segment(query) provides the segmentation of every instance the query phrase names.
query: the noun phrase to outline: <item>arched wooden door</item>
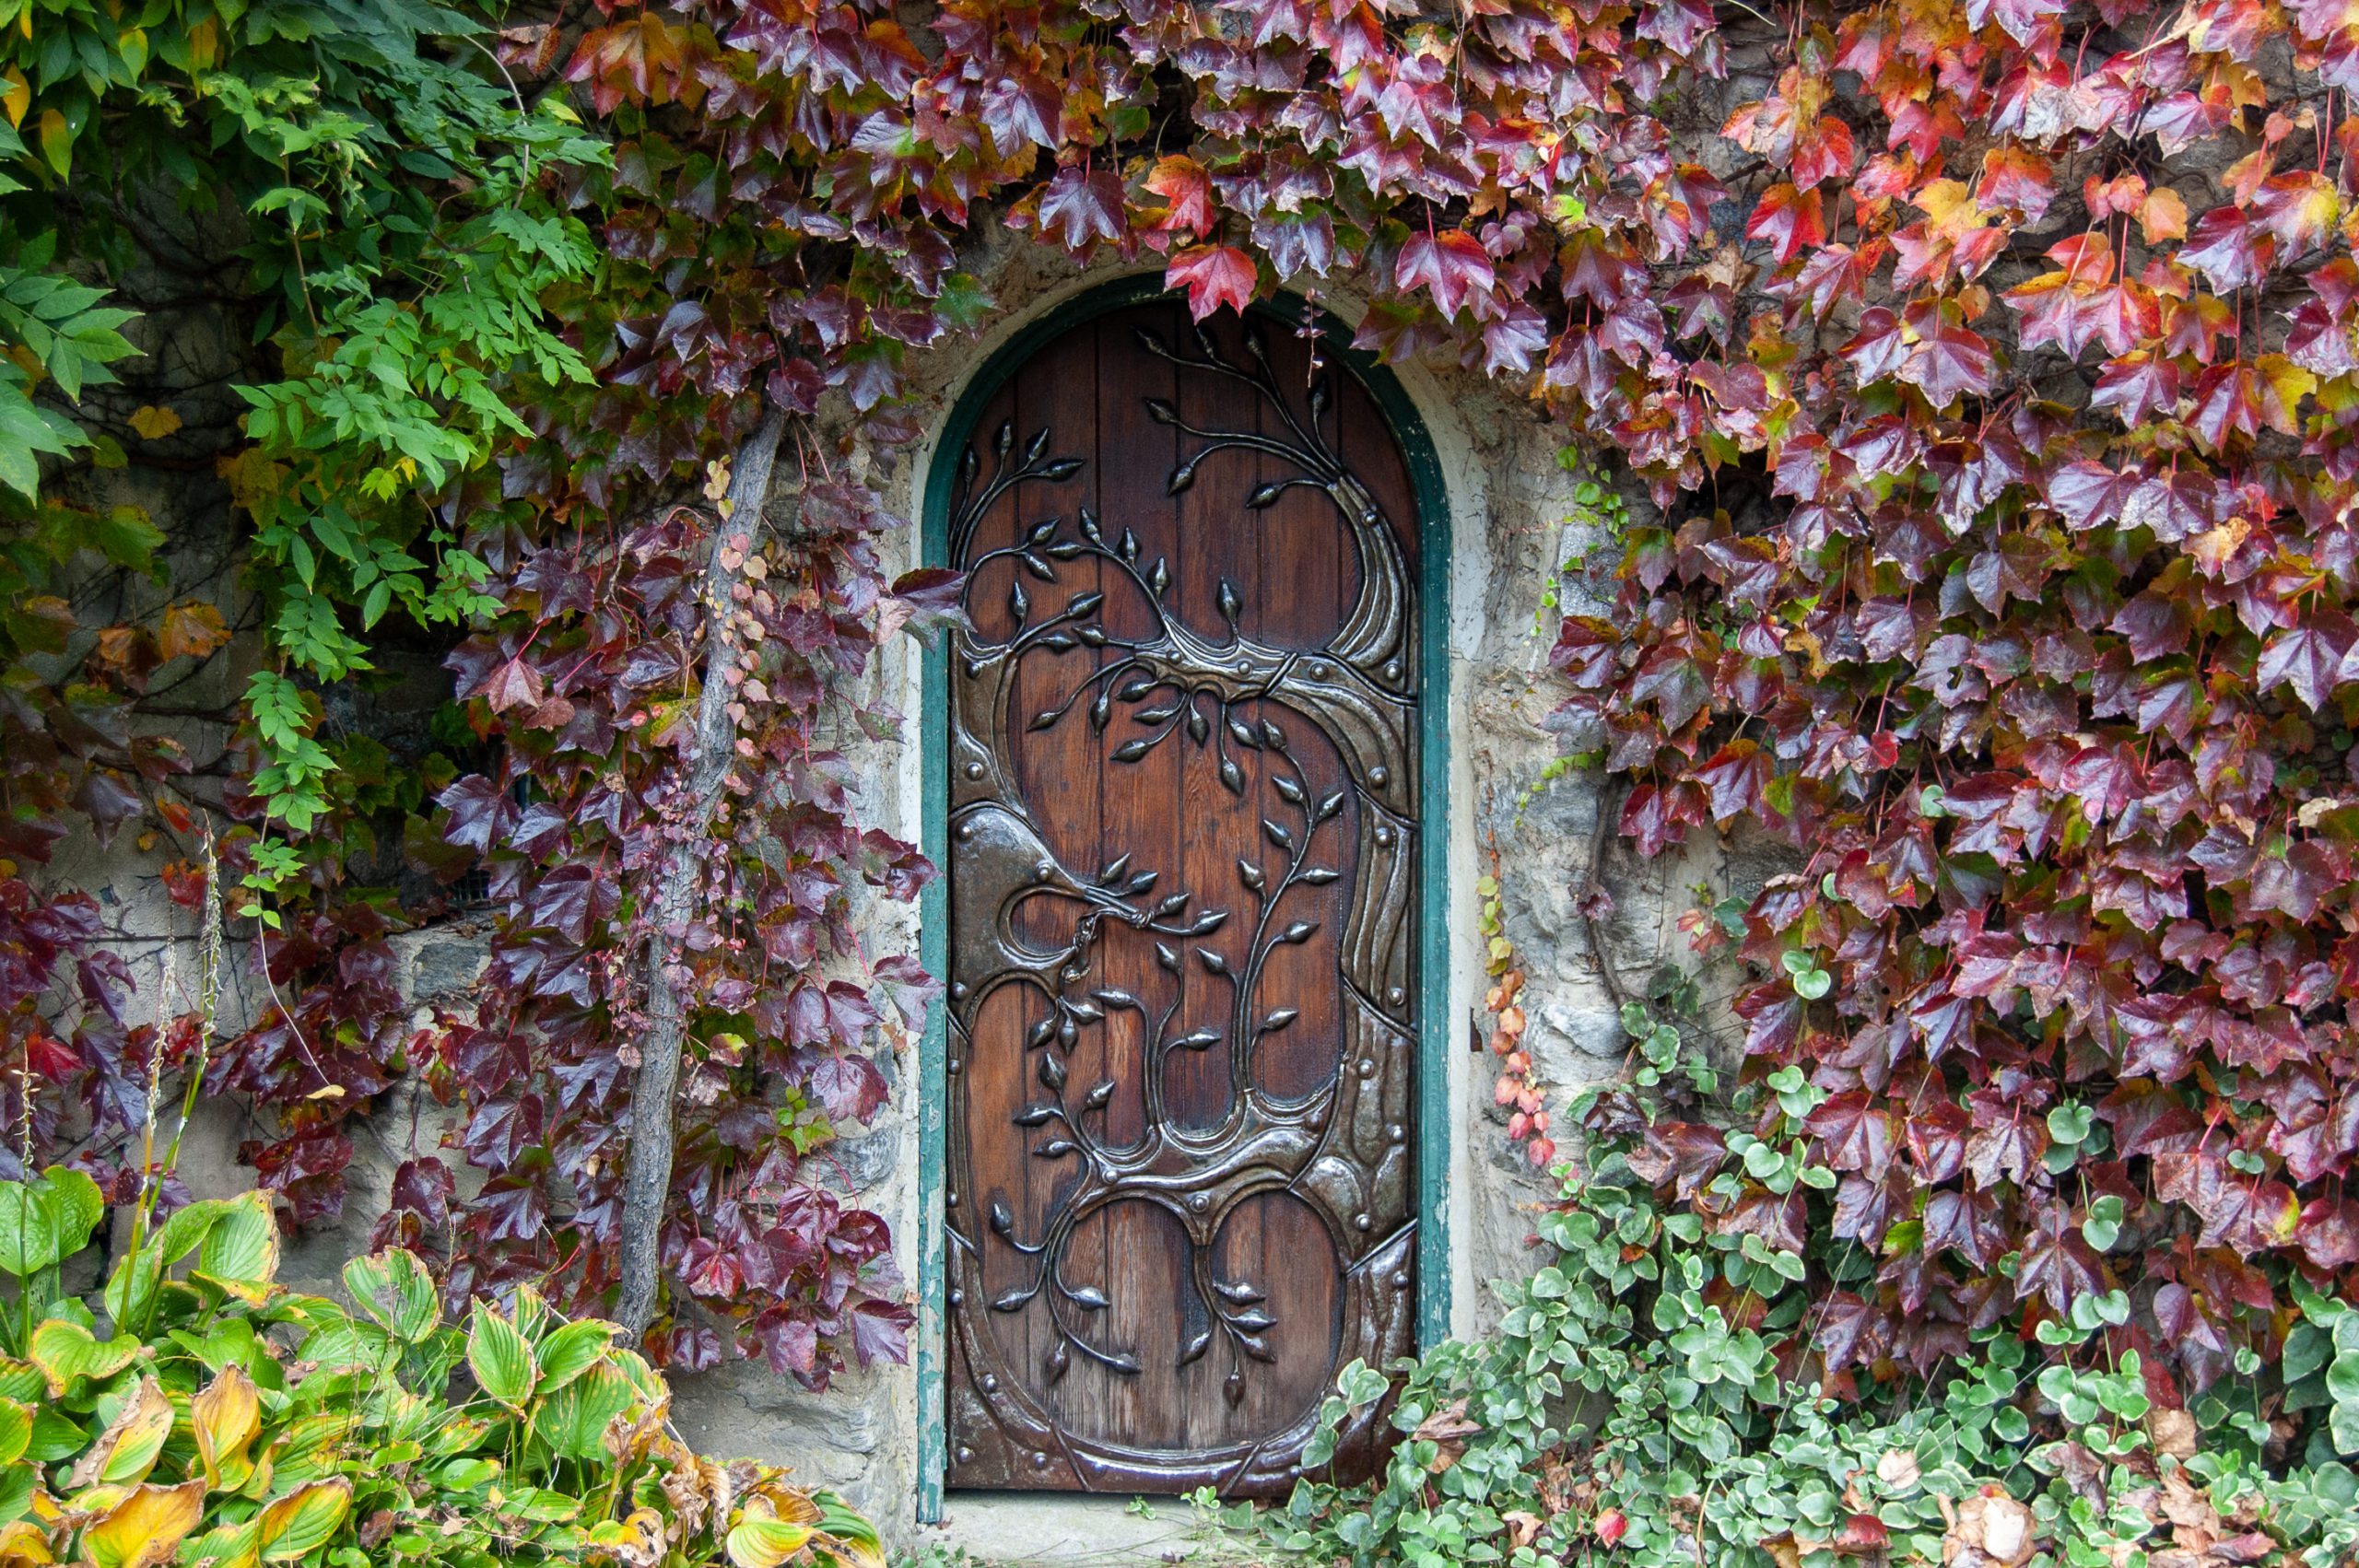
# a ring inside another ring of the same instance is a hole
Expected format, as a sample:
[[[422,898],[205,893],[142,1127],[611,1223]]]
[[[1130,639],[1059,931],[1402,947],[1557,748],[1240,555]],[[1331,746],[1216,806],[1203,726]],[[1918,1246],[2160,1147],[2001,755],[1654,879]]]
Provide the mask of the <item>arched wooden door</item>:
[[[1414,1349],[1419,561],[1413,492],[1400,447],[1367,390],[1278,321],[1221,315],[1200,332],[1178,303],[1155,300],[1084,319],[1046,343],[996,392],[957,462],[947,532],[950,563],[969,572],[969,620],[949,648],[949,942],[945,1203],[947,1482],[953,1486],[1282,1496],[1335,1372],[1356,1356],[1380,1365]],[[1372,1418],[1345,1438],[1334,1469],[1364,1474],[1379,1455]]]

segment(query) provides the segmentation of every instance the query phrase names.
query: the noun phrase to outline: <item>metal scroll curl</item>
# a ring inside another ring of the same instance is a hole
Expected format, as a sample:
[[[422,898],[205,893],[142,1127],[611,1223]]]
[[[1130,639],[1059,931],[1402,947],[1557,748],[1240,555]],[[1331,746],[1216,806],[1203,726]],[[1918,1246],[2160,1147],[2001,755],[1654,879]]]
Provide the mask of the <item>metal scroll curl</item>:
[[[989,455],[963,453],[950,531],[952,561],[970,576],[1004,562],[1015,571],[1009,633],[987,638],[969,622],[952,637],[950,1058],[1020,1047],[1039,1092],[1011,1118],[1034,1157],[1073,1164],[1048,1214],[1029,1229],[997,1197],[963,1191],[972,1168],[964,1078],[950,1075],[947,1217],[953,1349],[968,1372],[956,1391],[954,1477],[1137,1492],[1210,1484],[1233,1496],[1283,1493],[1299,1469],[1317,1400],[1281,1428],[1187,1454],[1129,1448],[1061,1425],[1036,1393],[1086,1362],[1118,1378],[1139,1375],[1138,1352],[1107,1338],[1105,1291],[1069,1275],[1067,1247],[1085,1223],[1121,1203],[1149,1203],[1179,1225],[1189,1251],[1180,1365],[1219,1356],[1233,1408],[1277,1328],[1261,1282],[1224,1276],[1215,1263],[1223,1229],[1246,1203],[1281,1193],[1319,1216],[1340,1269],[1343,1346],[1379,1363],[1411,1348],[1413,1228],[1408,1129],[1414,1033],[1413,965],[1416,855],[1415,587],[1392,527],[1320,433],[1330,389],[1315,380],[1298,414],[1277,381],[1257,327],[1247,325],[1240,364],[1199,328],[1192,354],[1140,331],[1141,347],[1182,372],[1244,382],[1274,415],[1279,433],[1197,427],[1162,400],[1145,399],[1147,415],[1188,438],[1167,490],[1190,488],[1214,453],[1241,450],[1281,461],[1287,473],[1238,497],[1255,509],[1300,486],[1326,495],[1357,559],[1358,591],[1330,638],[1311,649],[1277,646],[1243,634],[1238,591],[1220,583],[1218,631],[1189,626],[1170,603],[1168,563],[1145,558],[1136,535],[1080,508],[1019,529],[1012,542],[976,551],[980,521],[1012,494],[1052,491],[1084,472],[1044,428],[1018,448],[1012,425],[998,429]],[[1217,906],[1123,854],[1092,872],[1062,863],[1018,788],[1014,736],[1080,715],[1103,733],[1119,708],[1140,732],[1112,747],[1111,763],[1133,763],[1164,744],[1194,744],[1234,794],[1253,788],[1272,798],[1230,901]],[[1349,876],[1354,883],[1336,942],[1343,1025],[1335,1071],[1307,1094],[1279,1095],[1256,1082],[1254,1052],[1297,1017],[1263,983],[1272,955],[1318,933],[1297,895]],[[1187,968],[1228,1000],[1218,1024],[1186,1029],[1177,1000],[1162,1008],[1095,980],[1097,954],[1111,927],[1139,932],[1175,979]],[[1144,1136],[1119,1145],[1106,1132],[1112,1082],[1074,1082],[1072,1055],[1083,1034],[1131,1012],[1143,1043]],[[1165,1104],[1165,1068],[1183,1052],[1225,1058],[1230,1095],[1216,1125],[1183,1125]],[[1017,673],[1030,655],[1096,649],[1097,663],[1042,711],[1016,712]],[[983,1315],[1037,1308],[1052,1327],[1045,1365],[1012,1368]],[[1127,638],[1108,628],[1105,591],[1062,592],[1061,571],[1088,561],[1110,591],[1136,598],[1150,631]],[[1315,729],[1343,762],[1344,787],[1318,793],[1288,732],[1297,720]],[[1021,1041],[978,1035],[983,1004],[1008,986],[1026,992]],[[1007,1248],[1017,1281],[986,1296],[987,1248]],[[1235,921],[1245,940],[1220,952],[1203,940]]]

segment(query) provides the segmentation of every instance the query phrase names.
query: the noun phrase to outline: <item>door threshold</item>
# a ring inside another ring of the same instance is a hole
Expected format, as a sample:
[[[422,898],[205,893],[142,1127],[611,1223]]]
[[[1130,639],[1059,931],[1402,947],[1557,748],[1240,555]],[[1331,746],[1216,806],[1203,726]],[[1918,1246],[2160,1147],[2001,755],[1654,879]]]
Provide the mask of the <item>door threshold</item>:
[[[1185,1497],[1128,1498],[1065,1492],[994,1492],[955,1491],[944,1496],[942,1522],[916,1527],[916,1559],[920,1568],[1156,1568],[1185,1563],[1196,1568],[1250,1563],[1260,1559],[1250,1544],[1208,1527]]]

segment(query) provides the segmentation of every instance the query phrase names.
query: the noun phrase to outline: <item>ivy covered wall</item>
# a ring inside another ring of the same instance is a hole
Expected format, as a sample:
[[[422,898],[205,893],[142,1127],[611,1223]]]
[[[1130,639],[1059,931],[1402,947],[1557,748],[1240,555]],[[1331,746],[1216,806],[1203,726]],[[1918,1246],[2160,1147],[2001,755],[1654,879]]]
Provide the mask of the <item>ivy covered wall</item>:
[[[1614,952],[1619,985],[1643,989],[1679,944],[1677,919],[1696,905],[1697,884],[1725,891],[1760,879],[1775,860],[1724,849],[1641,863],[1596,829],[1606,791],[1593,777],[1550,766],[1562,749],[1549,721],[1563,695],[1546,661],[1555,630],[1549,593],[1580,594],[1578,580],[1549,588],[1567,559],[1610,544],[1614,519],[1557,461],[1554,439],[1528,407],[1477,376],[1403,367],[1402,379],[1442,462],[1458,546],[1452,552],[1452,808],[1460,832],[1449,908],[1454,971],[1433,999],[1454,1020],[1450,1105],[1436,1108],[1457,1147],[1449,1205],[1455,1324],[1473,1332],[1501,1310],[1488,1284],[1526,1269],[1534,1202],[1552,1188],[1523,1148],[1500,1136],[1513,1107],[1495,1102],[1496,1056],[1467,1049],[1469,1034],[1487,1032],[1489,929],[1481,882],[1502,863],[1513,866],[1496,918],[1526,972],[1532,1086],[1550,1102],[1617,1072],[1627,1052],[1616,1002],[1591,948],[1591,918]],[[756,1361],[674,1375],[676,1416],[691,1442],[787,1463],[810,1482],[838,1488],[889,1532],[911,1530],[917,1445],[914,1364],[881,1363],[816,1394]],[[404,1163],[466,1132],[415,1072],[405,1074],[344,1124],[355,1150],[342,1210],[289,1242],[288,1273],[298,1283],[326,1288],[385,1219]],[[960,258],[1004,309],[974,340],[912,359],[908,374],[933,433],[975,369],[1023,325],[1128,269],[1077,267],[1052,251],[1003,233]],[[913,1045],[885,1062],[890,1099],[871,1123],[830,1145],[829,1186],[890,1223],[898,1277],[914,1282],[920,1198]],[[416,1025],[466,1011],[495,933],[488,909],[461,900],[449,914],[389,939],[386,982]],[[177,931],[181,970],[194,962],[194,934],[157,878],[166,856],[121,838],[103,851],[86,841],[68,862],[109,905],[141,981],[160,977],[164,931]],[[852,741],[846,750],[876,819],[914,839],[922,768],[943,765],[939,751],[923,738]],[[222,1102],[198,1119],[181,1168],[192,1189],[205,1196],[241,1191],[254,1176],[237,1156],[266,1129],[247,1106]],[[358,700],[340,721],[398,744],[433,712],[431,676],[420,678],[423,705],[403,705],[399,687]],[[932,447],[886,459],[853,440],[850,463],[913,516]],[[868,676],[875,698],[917,711],[918,647],[912,640],[892,649]],[[875,897],[854,917],[881,946],[915,943],[910,907]],[[231,973],[223,1023],[231,1027],[268,1008],[267,989],[242,969]],[[898,537],[887,571],[915,569],[915,534]],[[770,499],[774,521],[792,518],[791,485]],[[1341,291],[1323,301],[1347,317],[1360,303]],[[1592,879],[1590,857],[1602,843],[1605,864]]]

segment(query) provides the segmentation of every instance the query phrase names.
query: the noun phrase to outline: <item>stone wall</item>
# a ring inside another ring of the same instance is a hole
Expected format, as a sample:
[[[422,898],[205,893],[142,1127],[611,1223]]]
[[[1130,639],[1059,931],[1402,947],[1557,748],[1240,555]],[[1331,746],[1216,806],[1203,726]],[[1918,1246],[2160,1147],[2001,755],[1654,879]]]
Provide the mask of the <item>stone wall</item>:
[[[1495,1301],[1483,1281],[1523,1271],[1529,1205],[1542,1189],[1499,1129],[1491,1057],[1466,1048],[1488,1024],[1479,1011],[1485,979],[1475,883],[1496,857],[1504,872],[1506,930],[1530,979],[1524,1000],[1538,1074],[1554,1091],[1594,1081],[1617,1070],[1626,1043],[1580,907],[1593,847],[1606,857],[1598,880],[1612,902],[1598,922],[1623,988],[1635,991],[1680,944],[1673,922],[1707,887],[1757,886],[1763,869],[1717,845],[1640,866],[1598,824],[1602,792],[1590,775],[1543,778],[1560,744],[1544,722],[1559,698],[1544,661],[1553,629],[1535,623],[1543,584],[1559,563],[1593,542],[1571,522],[1573,478],[1557,463],[1556,443],[1529,404],[1478,375],[1410,369],[1400,375],[1439,455],[1452,516],[1450,635],[1451,874],[1447,910],[1452,956],[1443,1005],[1451,1023],[1450,1101],[1428,1115],[1449,1129],[1454,1155],[1449,1207],[1455,1330],[1480,1333]],[[816,1397],[752,1363],[676,1380],[675,1417],[689,1439],[713,1451],[787,1461],[806,1480],[840,1489],[899,1540],[912,1539],[918,1420],[914,1368],[876,1368]],[[1126,269],[1080,271],[988,223],[979,250],[964,260],[1003,308],[997,324],[979,341],[910,357],[934,439],[968,379],[1001,343],[1064,299]],[[358,1151],[344,1222],[290,1245],[288,1273],[297,1283],[331,1288],[342,1258],[363,1246],[399,1158],[441,1133],[434,1103],[408,1082],[389,1094],[351,1129]],[[886,1064],[895,1098],[865,1135],[835,1147],[844,1185],[892,1223],[903,1277],[918,1277],[919,1194],[914,1059]],[[481,965],[489,923],[461,919],[397,939],[405,990],[418,1005],[464,994]],[[150,975],[167,931],[149,862],[129,851],[81,860],[69,872],[118,907],[136,966]],[[885,748],[851,733],[841,742],[869,778],[870,816],[915,839],[923,769],[938,764],[927,742]],[[200,1193],[246,1185],[233,1152],[252,1130],[245,1108],[214,1101],[189,1140],[183,1172]],[[885,469],[882,454],[854,451],[904,517],[917,515],[931,446]],[[906,639],[872,673],[885,696],[911,716],[921,711],[919,650]],[[916,940],[914,912],[880,902],[869,911],[880,950]],[[429,703],[438,676],[428,668],[396,691]],[[1320,303],[1349,321],[1356,302],[1332,294]],[[229,1021],[251,1014],[256,998],[232,994]],[[894,543],[910,567],[918,541],[910,534]]]

